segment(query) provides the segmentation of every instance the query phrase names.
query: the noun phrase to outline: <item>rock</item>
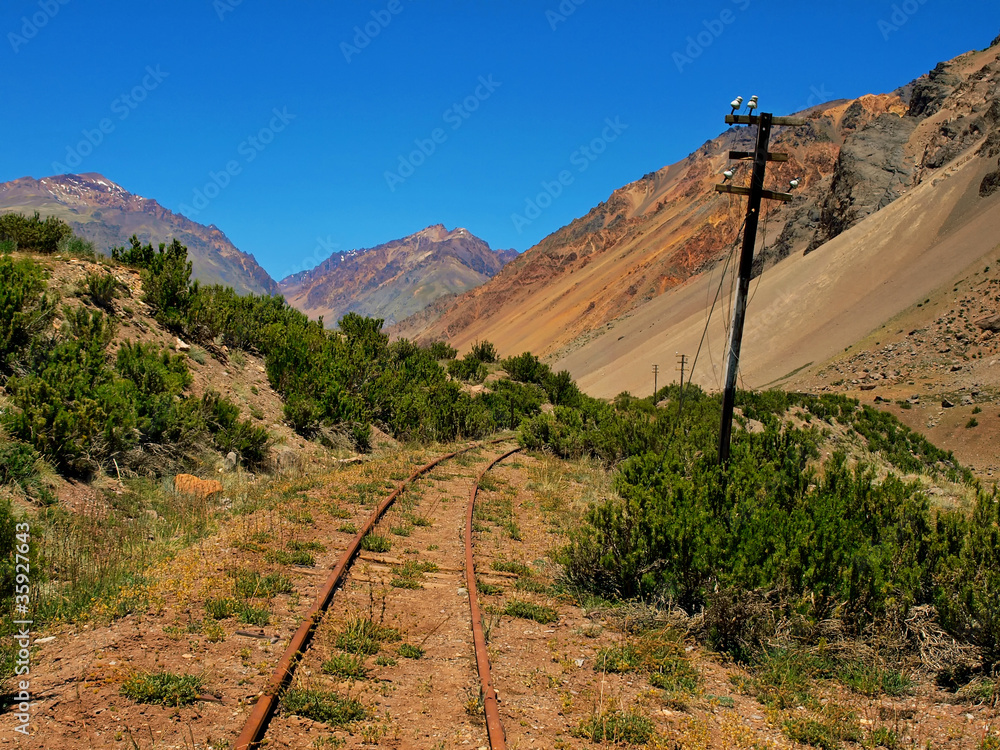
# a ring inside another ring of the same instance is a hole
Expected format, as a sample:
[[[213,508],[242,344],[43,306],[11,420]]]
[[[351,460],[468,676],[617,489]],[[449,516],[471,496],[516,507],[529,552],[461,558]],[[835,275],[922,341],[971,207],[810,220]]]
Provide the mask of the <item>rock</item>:
[[[185,352],[190,350],[190,346],[177,336],[175,343],[176,348],[178,351]]]
[[[373,450],[392,450],[399,447],[399,443],[390,435],[381,430],[372,424],[370,434],[370,444]]]
[[[860,390],[865,391],[870,391],[875,389],[877,385],[873,384],[864,384],[860,385]]]
[[[979,188],[979,193],[980,197],[987,197],[1000,190],[1000,170],[996,170],[984,176]]]
[[[992,333],[996,333],[1000,332],[1000,314],[997,315],[989,316],[976,321],[975,325],[983,331],[988,331]]]
[[[953,403],[949,400],[947,398],[943,398],[941,402],[941,406],[945,408],[950,408],[954,407],[954,403]]]
[[[177,474],[174,481],[175,490],[180,493],[193,495],[202,499],[207,499],[222,493],[223,487],[219,481],[215,480],[203,480],[188,474]]]
[[[287,446],[278,446],[272,449],[272,455],[271,459],[276,472],[281,473],[295,471],[301,469],[301,463],[298,452]]]
[[[962,405],[966,406],[973,405],[975,403],[974,399],[971,395],[967,395],[962,398]]]
[[[950,371],[953,372],[961,371],[963,368],[963,366],[959,364],[955,364],[950,367]]]
[[[223,467],[224,471],[228,472],[232,471],[236,468],[238,461],[238,455],[234,452],[230,451],[225,458],[223,463]]]

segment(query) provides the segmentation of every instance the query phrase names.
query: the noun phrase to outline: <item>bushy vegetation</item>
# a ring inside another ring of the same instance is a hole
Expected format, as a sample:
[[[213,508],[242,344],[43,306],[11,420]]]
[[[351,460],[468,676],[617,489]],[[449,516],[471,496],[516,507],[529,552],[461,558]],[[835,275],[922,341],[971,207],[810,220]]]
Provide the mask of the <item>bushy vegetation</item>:
[[[458,350],[444,341],[435,341],[428,348],[429,354],[436,360],[452,360],[456,358]]]
[[[9,250],[50,254],[55,253],[59,248],[60,243],[72,235],[72,229],[65,223],[54,217],[48,217],[42,221],[38,212],[34,212],[33,217],[29,218],[17,213],[0,214],[0,242],[9,243]]]
[[[454,360],[455,350],[442,341],[424,349],[404,340],[390,343],[380,321],[348,313],[333,332],[289,307],[281,297],[238,295],[230,288],[192,283],[187,250],[177,239],[155,248],[133,236],[127,246],[111,249],[112,261],[140,270],[145,300],[160,325],[216,353],[221,345],[263,356],[270,384],[284,400],[285,421],[305,437],[333,440],[338,434],[366,451],[372,423],[403,441],[437,441],[481,437],[497,429],[516,427],[524,416],[537,413],[544,398],[561,390],[529,388],[507,382],[476,398],[463,391],[458,381],[481,381],[498,354],[491,342],[477,342],[466,359]],[[42,434],[30,442],[46,444],[61,471],[87,473],[137,446],[156,443],[178,447],[175,453],[189,453],[200,410],[212,436],[207,442],[224,451],[235,450],[252,464],[266,447],[263,431],[237,419],[225,402],[215,397],[197,409],[192,405],[166,410],[151,434],[136,424],[149,410],[145,402],[120,410],[129,400],[128,388],[103,365],[113,328],[106,318],[91,316],[70,326],[78,335],[52,343],[52,355],[36,369],[37,381],[21,384],[22,402],[33,410],[25,419],[44,421]],[[55,305],[44,296],[45,276],[33,263],[0,256],[7,282],[0,292],[0,370],[32,357],[31,349],[51,328]],[[94,304],[110,311],[119,286],[111,274],[90,274],[81,289]],[[6,220],[16,231],[20,248],[47,226],[62,240],[69,236],[68,227],[57,220],[33,221],[20,217]],[[101,376],[89,404],[79,401],[79,372]],[[42,382],[57,389],[70,409],[36,408],[38,400],[48,403],[55,394],[38,393]],[[142,393],[161,404],[184,397],[168,388],[158,393]],[[53,377],[72,376],[56,387]],[[22,420],[19,435],[31,431]],[[450,360],[447,372],[437,360]]]
[[[514,381],[538,385],[543,388],[549,401],[555,405],[578,407],[584,403],[582,395],[568,371],[553,373],[550,368],[529,352],[525,352],[518,356],[510,357],[501,361],[501,366]]]
[[[341,726],[364,718],[368,715],[363,705],[355,699],[344,697],[332,691],[294,687],[286,691],[282,698],[282,708],[286,713],[297,715],[333,726]]]
[[[47,274],[43,268],[29,260],[15,260],[9,256],[0,255],[0,377],[30,367],[38,350],[44,348],[49,338],[56,307],[50,296],[46,294]]]
[[[578,587],[609,597],[669,598],[691,613],[704,608],[715,646],[746,659],[773,633],[773,617],[808,624],[838,617],[849,631],[859,634],[873,622],[901,622],[914,605],[933,604],[945,629],[961,639],[979,646],[988,664],[1000,663],[1000,521],[996,492],[978,491],[973,515],[933,508],[919,483],[891,473],[883,478],[865,464],[836,453],[821,462],[818,447],[824,431],[837,422],[861,444],[904,472],[936,473],[957,480],[971,480],[950,456],[886,415],[842,397],[816,397],[774,392],[741,394],[738,400],[745,416],[762,422],[763,432],[735,431],[729,467],[722,469],[715,458],[719,401],[691,388],[684,394],[684,412],[676,385],[656,395],[669,401],[666,408],[654,409],[651,402],[621,397],[611,405],[582,397],[578,408],[561,407],[522,423],[521,443],[566,457],[593,456],[617,467],[614,496],[594,506],[562,555],[568,579]],[[769,607],[737,611],[726,592],[768,595]]]
[[[175,239],[168,245],[161,243],[155,252],[151,244],[142,245],[134,234],[128,248],[112,248],[112,258],[124,265],[139,269],[143,285],[144,299],[153,308],[157,321],[169,329],[179,331],[185,326],[188,313],[198,292],[198,283],[190,281],[192,265],[187,259],[187,248]]]
[[[196,675],[183,675],[166,672],[138,672],[125,679],[120,691],[122,695],[131,699],[138,703],[150,703],[176,707],[190,704],[197,701],[203,689],[203,679]]]
[[[224,452],[235,451],[252,465],[262,461],[269,441],[266,431],[239,417],[239,407],[209,391],[200,398],[183,397],[191,379],[184,359],[154,345],[125,341],[114,355],[108,350],[115,333],[113,320],[98,311],[77,307],[63,310],[68,334],[38,355],[31,373],[10,378],[7,383],[15,409],[5,416],[5,426],[13,436],[31,445],[69,476],[87,476],[102,468],[128,468],[145,473],[157,473],[149,458],[155,452],[159,469],[183,465],[211,446]]]

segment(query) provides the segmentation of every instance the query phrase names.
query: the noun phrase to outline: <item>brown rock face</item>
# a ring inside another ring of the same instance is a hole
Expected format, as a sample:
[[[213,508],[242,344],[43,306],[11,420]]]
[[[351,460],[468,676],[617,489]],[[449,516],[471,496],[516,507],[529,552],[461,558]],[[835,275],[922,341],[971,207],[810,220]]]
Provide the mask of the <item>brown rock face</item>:
[[[544,355],[598,335],[614,321],[685,285],[689,279],[715,267],[732,252],[738,240],[745,202],[713,192],[732,150],[752,151],[755,130],[737,126],[707,142],[682,161],[649,174],[613,193],[606,201],[529,249],[483,286],[438,303],[393,328],[392,333],[426,342],[443,338],[463,350],[478,338],[493,341],[504,356],[527,350]],[[993,48],[945,63],[896,92],[827,103],[804,111],[805,127],[774,129],[771,150],[789,154],[789,162],[773,164],[768,172],[768,187],[785,190],[792,177],[802,178],[791,203],[766,205],[757,242],[756,275],[793,254],[823,251],[824,245],[881,211],[918,186],[951,172],[957,161],[978,155],[995,158],[999,142],[1000,49]],[[750,164],[738,161],[734,184],[747,183]],[[997,177],[981,176],[983,197],[996,191]]]
[[[192,495],[201,499],[207,499],[222,493],[223,487],[219,481],[215,480],[203,480],[190,474],[177,474],[174,481],[176,491],[180,493]]]
[[[165,208],[156,201],[133,194],[96,172],[76,175],[69,174],[37,179],[26,177],[0,184],[0,212],[14,211],[27,214],[37,211],[43,216],[55,216],[67,222],[77,234],[93,242],[98,252],[109,253],[111,247],[127,245],[132,234],[136,234],[142,242],[169,243],[174,237],[188,247],[194,277],[205,283],[217,283],[230,286],[240,293],[275,294],[279,292],[277,284],[250,254],[242,253],[216,226],[204,226]]]

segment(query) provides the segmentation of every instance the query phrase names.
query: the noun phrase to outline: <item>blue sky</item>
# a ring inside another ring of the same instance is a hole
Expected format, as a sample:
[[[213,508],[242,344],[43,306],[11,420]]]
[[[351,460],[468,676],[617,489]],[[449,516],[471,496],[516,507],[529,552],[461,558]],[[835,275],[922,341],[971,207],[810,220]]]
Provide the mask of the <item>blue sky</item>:
[[[786,114],[823,100],[892,90],[962,52],[987,46],[1000,32],[1000,4],[995,0],[813,3],[730,0],[690,3],[583,0],[401,0],[345,1],[181,0],[144,2],[65,0],[8,0],[0,11],[0,91],[3,97],[1,180],[68,172],[101,172],[127,189],[222,230],[277,278],[317,263],[334,251],[370,246],[440,223],[466,227],[496,248],[526,249],[638,177],[681,158],[723,130],[730,98],[758,94],[764,111]]]

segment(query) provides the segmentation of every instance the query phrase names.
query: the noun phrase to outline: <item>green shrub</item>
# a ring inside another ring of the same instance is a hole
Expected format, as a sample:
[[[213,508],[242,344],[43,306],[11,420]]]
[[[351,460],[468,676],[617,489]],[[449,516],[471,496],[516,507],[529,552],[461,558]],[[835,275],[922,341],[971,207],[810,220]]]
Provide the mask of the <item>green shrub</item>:
[[[541,362],[538,358],[529,352],[525,352],[520,355],[509,357],[501,361],[501,366],[508,374],[511,379],[523,383],[544,384],[551,375],[551,371],[549,367]]]
[[[404,658],[415,659],[421,659],[425,652],[422,647],[413,645],[407,643],[403,643],[398,648],[398,655]]]
[[[323,673],[351,679],[365,679],[368,673],[362,657],[345,654],[337,654],[322,662],[321,667]]]
[[[84,290],[96,306],[113,313],[113,301],[118,295],[119,283],[111,273],[90,272],[86,276],[84,282]]]
[[[41,480],[37,468],[41,459],[40,454],[30,445],[16,441],[0,441],[0,485],[7,484],[12,484],[20,487],[25,494],[48,505],[54,502],[55,498],[50,490]]]
[[[72,229],[64,222],[52,216],[42,220],[37,210],[31,219],[17,213],[0,214],[0,240],[15,243],[18,250],[22,252],[34,252],[51,254],[57,251],[61,242],[72,235]]]
[[[491,569],[503,572],[513,573],[521,577],[531,576],[533,572],[530,567],[523,563],[515,561],[496,560],[491,563]]]
[[[466,358],[453,360],[448,363],[447,371],[449,375],[458,380],[465,382],[477,384],[483,382],[487,375],[487,368],[480,360],[467,356]]]
[[[437,360],[452,360],[456,358],[457,354],[457,350],[445,341],[435,341],[427,349],[430,356]]]
[[[393,642],[401,640],[398,630],[378,624],[369,619],[359,618],[354,618],[347,623],[344,629],[336,638],[336,646],[345,652],[362,655],[371,655],[377,653],[382,642]]]
[[[237,600],[231,597],[224,597],[222,598],[211,598],[206,600],[204,604],[204,608],[207,615],[216,620],[227,619],[234,616],[237,612],[239,608]]]
[[[826,750],[836,750],[842,746],[841,742],[837,734],[836,729],[828,724],[807,718],[794,718],[785,720],[782,724],[782,728],[785,734],[794,741],[799,742]]]
[[[476,585],[477,587],[477,591],[482,594],[488,596],[498,595],[503,593],[503,588],[498,585],[491,584],[487,582],[477,579]]]
[[[175,238],[169,246],[162,242],[156,252],[150,242],[144,247],[134,234],[128,248],[123,247],[113,248],[111,254],[114,260],[128,266],[140,269],[145,301],[153,308],[154,316],[161,325],[178,332],[182,330],[198,290],[197,281],[193,287],[190,281],[192,265],[187,259],[187,248]]]
[[[471,348],[467,358],[475,360],[484,363],[493,363],[497,361],[498,357],[496,349],[494,345],[487,341],[479,341],[477,340]]]
[[[31,373],[7,380],[15,409],[4,417],[11,434],[33,445],[38,452],[50,459],[63,474],[84,477],[102,468],[137,468],[148,474],[151,461],[158,471],[170,471],[175,465],[187,463],[211,444],[224,453],[234,449],[251,466],[261,463],[271,442],[267,431],[239,418],[237,406],[209,391],[201,399],[181,398],[192,379],[182,358],[159,349],[154,343],[123,342],[113,359],[106,350],[114,335],[114,322],[101,312],[78,307],[64,310],[68,336],[37,357],[38,361]],[[154,461],[146,452],[149,447],[160,457]]]
[[[0,375],[9,374],[23,364],[28,364],[38,350],[46,348],[45,338],[49,337],[55,312],[55,303],[45,294],[48,274],[42,267],[30,260],[15,260],[8,256],[0,256]]]
[[[386,536],[370,532],[363,537],[361,543],[361,548],[367,551],[379,553],[385,553],[390,551],[392,545],[390,539]]]
[[[341,726],[366,718],[367,713],[362,704],[354,698],[346,698],[332,691],[296,687],[288,689],[282,697],[282,707],[285,713],[296,715],[332,726]]]
[[[260,627],[266,626],[270,620],[270,613],[268,609],[254,607],[245,602],[241,602],[238,606],[236,613],[240,622]]]
[[[285,565],[315,566],[315,558],[309,552],[302,550],[296,550],[292,551],[284,550],[277,550],[267,553],[266,558],[271,561]]]
[[[194,703],[203,692],[203,679],[195,675],[180,675],[168,672],[138,672],[126,679],[119,691],[122,695],[138,703],[155,704],[177,707]]]
[[[532,603],[515,600],[508,603],[504,610],[503,614],[513,617],[532,620],[541,624],[548,624],[558,621],[558,616],[556,611],[552,608]]]

